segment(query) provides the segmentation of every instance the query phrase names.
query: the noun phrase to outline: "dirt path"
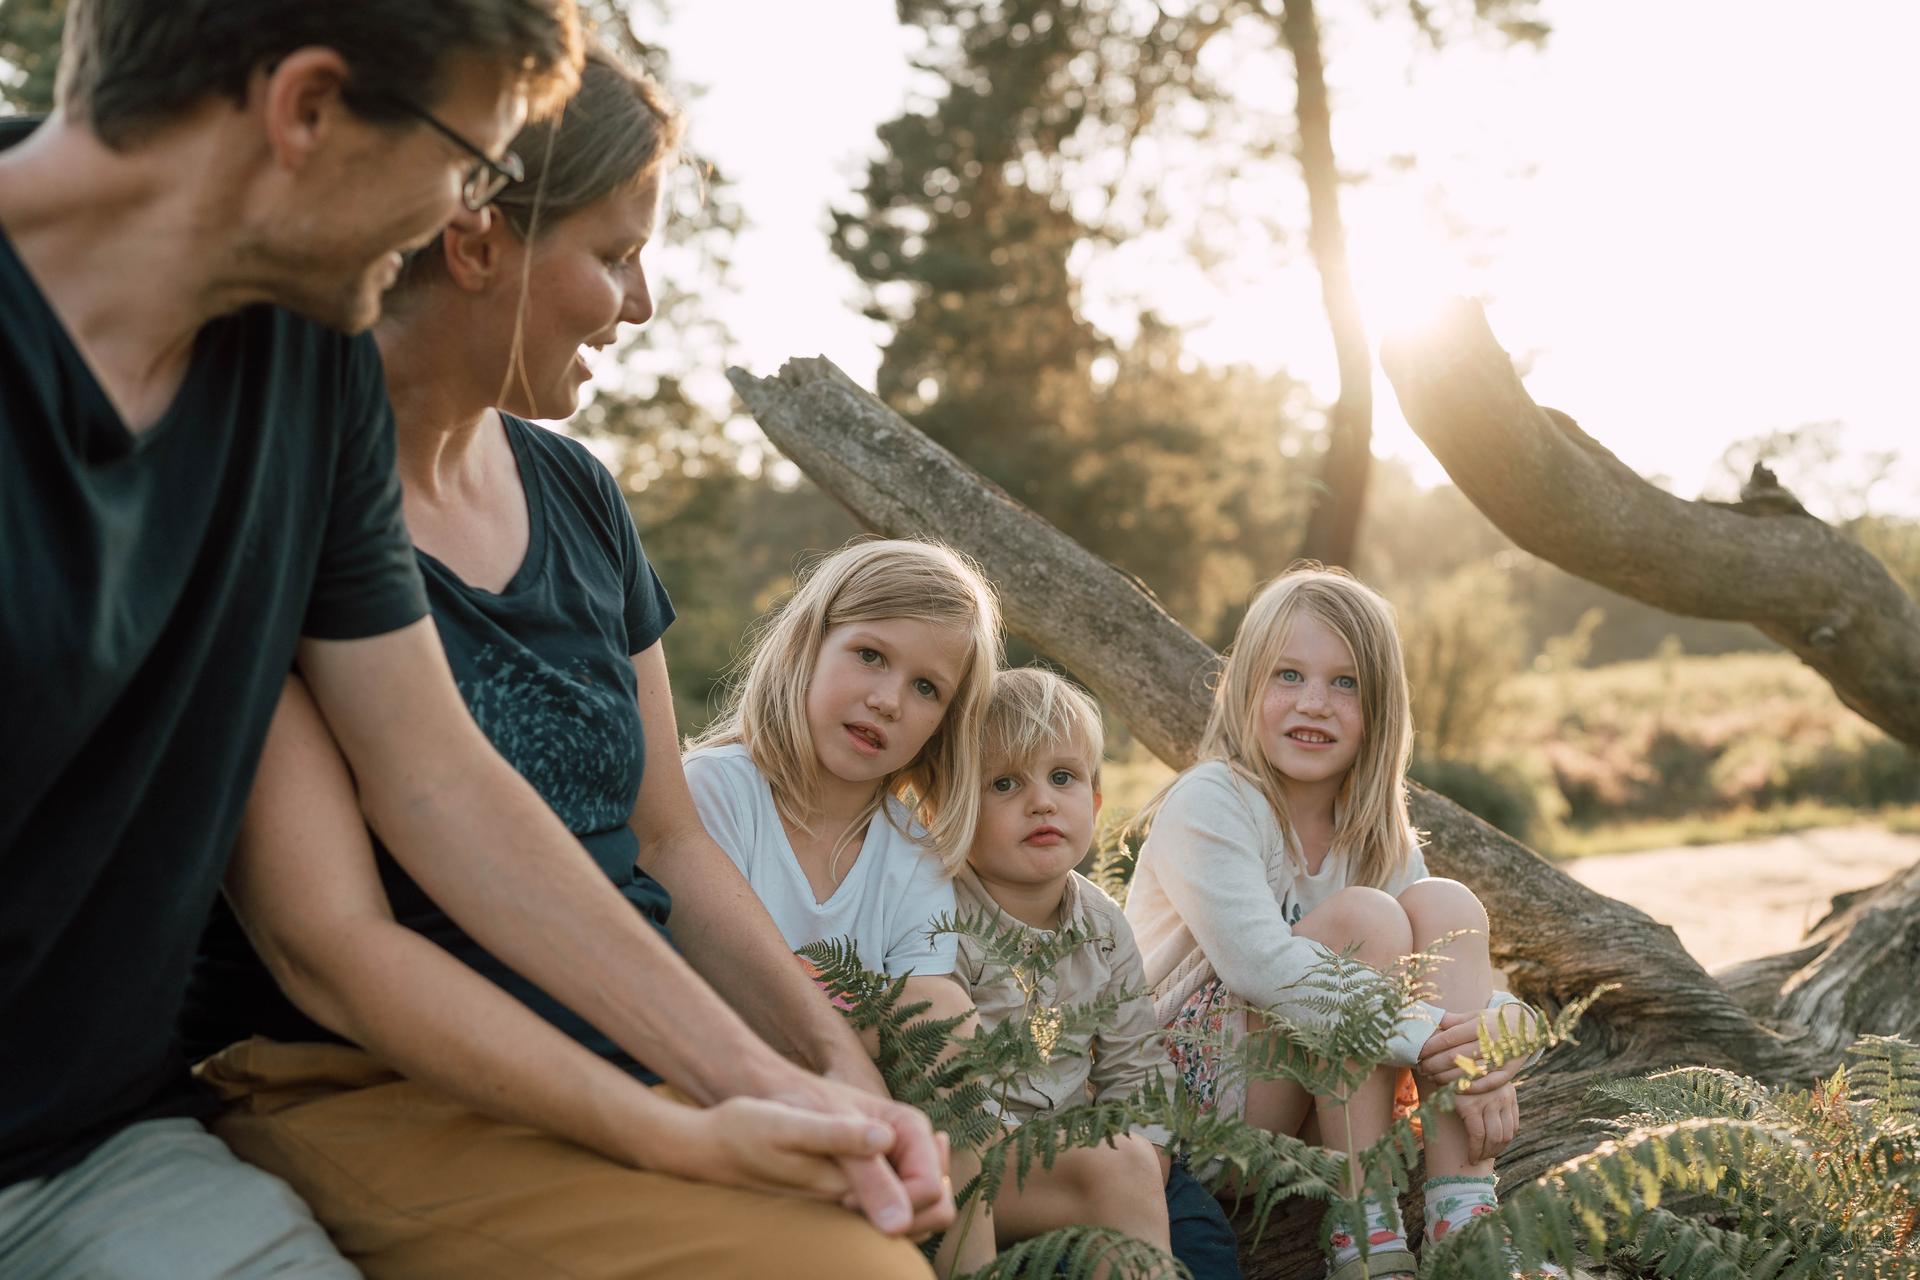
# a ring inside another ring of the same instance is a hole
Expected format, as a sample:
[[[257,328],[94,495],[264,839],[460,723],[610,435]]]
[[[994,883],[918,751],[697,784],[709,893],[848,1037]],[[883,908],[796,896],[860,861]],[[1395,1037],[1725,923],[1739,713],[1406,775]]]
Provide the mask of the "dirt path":
[[[1814,829],[1755,841],[1703,847],[1688,847],[1584,858],[1564,864],[1569,873],[1592,888],[1633,905],[1676,930],[1680,940],[1707,969],[1790,949],[1826,912],[1833,895],[1877,883],[1920,860],[1920,835],[1902,835],[1871,826]]]

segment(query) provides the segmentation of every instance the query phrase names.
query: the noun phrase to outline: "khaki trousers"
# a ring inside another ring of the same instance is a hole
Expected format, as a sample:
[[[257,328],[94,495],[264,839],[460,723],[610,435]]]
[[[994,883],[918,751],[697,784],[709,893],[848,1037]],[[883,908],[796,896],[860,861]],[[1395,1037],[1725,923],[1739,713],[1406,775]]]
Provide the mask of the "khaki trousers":
[[[231,1047],[200,1065],[197,1073],[229,1102],[226,1111],[209,1126],[243,1159],[284,1179],[307,1201],[340,1250],[373,1280],[718,1280],[778,1277],[927,1277],[929,1268],[914,1245],[879,1234],[857,1215],[832,1205],[698,1183],[629,1168],[564,1140],[489,1118],[431,1088],[409,1081],[356,1048],[322,1044],[287,1044],[256,1038]]]

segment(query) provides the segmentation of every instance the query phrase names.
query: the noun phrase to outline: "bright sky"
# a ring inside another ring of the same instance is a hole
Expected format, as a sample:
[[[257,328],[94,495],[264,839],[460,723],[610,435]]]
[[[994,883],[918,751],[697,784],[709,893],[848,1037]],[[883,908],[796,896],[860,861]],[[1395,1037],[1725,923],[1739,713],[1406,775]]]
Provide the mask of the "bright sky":
[[[1667,475],[1683,495],[1698,493],[1728,443],[1774,429],[1837,418],[1849,453],[1902,449],[1920,426],[1910,378],[1920,337],[1920,183],[1914,179],[1920,84],[1910,65],[1920,41],[1920,4],[1835,0],[1812,9],[1780,0],[1556,0],[1545,7],[1556,29],[1544,53],[1460,47],[1412,59],[1403,31],[1365,23],[1358,4],[1320,6],[1348,22],[1327,32],[1340,160],[1352,170],[1398,152],[1419,157],[1415,171],[1350,188],[1343,197],[1354,264],[1374,331],[1419,314],[1424,298],[1462,288],[1489,296],[1495,332],[1531,366],[1527,382],[1537,400],[1563,408],[1642,473]],[[686,1],[660,36],[681,77],[708,88],[692,106],[693,144],[733,174],[753,227],[737,250],[743,298],[728,316],[750,368],[769,374],[788,356],[823,353],[870,385],[885,333],[859,315],[855,280],[827,248],[825,211],[860,179],[878,124],[902,108],[911,73],[891,0],[835,0],[832,22],[789,0]],[[1092,265],[1084,281],[1088,317],[1126,335],[1108,295],[1122,274],[1191,330],[1190,346],[1204,359],[1286,367],[1330,400],[1336,384],[1317,282],[1301,249],[1290,262],[1259,255],[1240,281],[1212,288],[1145,247]],[[1375,451],[1408,459],[1427,481],[1443,477],[1379,383]],[[1887,507],[1920,512],[1920,467],[1909,461],[1876,499]],[[1475,268],[1436,226],[1440,207],[1482,232]],[[1270,64],[1248,65],[1247,99],[1272,98]]]

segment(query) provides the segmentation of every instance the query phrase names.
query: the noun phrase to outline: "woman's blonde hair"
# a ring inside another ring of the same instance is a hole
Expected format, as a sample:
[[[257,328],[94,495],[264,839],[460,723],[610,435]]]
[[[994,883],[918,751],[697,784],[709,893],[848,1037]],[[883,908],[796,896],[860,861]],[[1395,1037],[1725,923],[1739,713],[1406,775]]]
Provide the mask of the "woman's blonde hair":
[[[1100,712],[1091,698],[1068,680],[1044,668],[1024,667],[999,672],[984,720],[981,755],[983,772],[1003,767],[1022,772],[1050,752],[1067,751],[1087,759],[1093,775],[1088,780],[1096,783],[1106,742]]]
[[[974,564],[942,544],[910,540],[861,540],[824,557],[804,571],[793,593],[759,626],[721,715],[688,748],[741,743],[767,781],[783,818],[803,827],[818,798],[820,765],[807,726],[806,698],[827,631],[847,623],[902,618],[964,630],[969,640],[965,667],[938,727],[915,759],[877,785],[872,805],[857,818],[843,838],[862,829],[893,795],[927,831],[926,842],[951,873],[963,864],[977,823],[981,731],[1001,652],[999,610],[992,590]]]
[[[1392,607],[1381,595],[1343,571],[1308,563],[1295,565],[1256,594],[1236,634],[1215,688],[1213,706],[1196,753],[1198,761],[1219,760],[1253,784],[1267,800],[1283,832],[1293,833],[1281,774],[1269,761],[1259,739],[1260,711],[1266,688],[1298,618],[1309,615],[1323,623],[1345,642],[1355,663],[1363,730],[1356,757],[1338,793],[1332,850],[1348,857],[1351,883],[1381,888],[1404,869],[1415,838],[1408,811],[1406,776],[1412,753],[1412,715],[1404,659]],[[1137,820],[1147,821],[1171,788],[1163,788]]]

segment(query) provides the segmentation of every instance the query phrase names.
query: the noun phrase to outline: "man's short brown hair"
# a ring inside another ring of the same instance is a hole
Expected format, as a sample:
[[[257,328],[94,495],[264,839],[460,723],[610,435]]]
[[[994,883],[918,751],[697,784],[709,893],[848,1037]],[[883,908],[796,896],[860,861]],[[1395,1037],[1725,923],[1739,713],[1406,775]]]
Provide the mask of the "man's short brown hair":
[[[73,0],[67,17],[57,100],[110,147],[120,148],[211,94],[244,101],[252,72],[300,48],[319,46],[337,51],[351,69],[345,98],[356,112],[375,120],[400,119],[398,100],[429,105],[441,94],[449,56],[464,53],[496,58],[518,72],[533,115],[558,106],[574,89],[583,52],[576,0]]]

